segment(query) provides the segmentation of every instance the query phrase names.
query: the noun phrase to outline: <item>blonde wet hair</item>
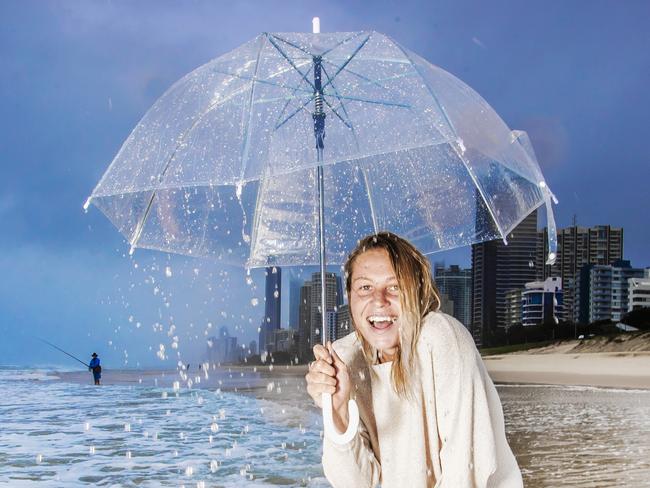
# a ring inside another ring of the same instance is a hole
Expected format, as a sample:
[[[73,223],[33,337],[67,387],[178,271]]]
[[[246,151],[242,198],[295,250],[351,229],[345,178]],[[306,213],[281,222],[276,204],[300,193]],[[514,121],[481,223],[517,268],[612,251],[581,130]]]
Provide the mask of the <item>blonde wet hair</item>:
[[[411,398],[413,393],[412,377],[416,367],[416,347],[424,318],[427,314],[440,309],[440,295],[434,283],[429,260],[407,240],[388,232],[380,232],[368,236],[360,240],[355,248],[350,254],[344,266],[348,303],[351,299],[352,272],[355,261],[362,254],[371,250],[385,250],[394,269],[400,292],[399,296],[402,314],[398,348],[391,370],[392,387],[401,398]],[[368,364],[376,364],[379,352],[368,343],[355,325],[356,334],[362,345],[363,353]],[[355,319],[351,317],[353,325]]]

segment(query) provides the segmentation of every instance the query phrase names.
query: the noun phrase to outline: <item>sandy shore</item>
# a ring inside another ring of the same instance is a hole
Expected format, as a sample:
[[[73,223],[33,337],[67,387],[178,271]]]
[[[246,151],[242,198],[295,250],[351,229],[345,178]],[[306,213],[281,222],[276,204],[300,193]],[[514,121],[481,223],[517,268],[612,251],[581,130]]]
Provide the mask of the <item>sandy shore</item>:
[[[527,383],[565,385],[584,385],[589,386],[650,389],[650,352],[560,353],[521,353],[489,356],[482,358],[494,383]]]

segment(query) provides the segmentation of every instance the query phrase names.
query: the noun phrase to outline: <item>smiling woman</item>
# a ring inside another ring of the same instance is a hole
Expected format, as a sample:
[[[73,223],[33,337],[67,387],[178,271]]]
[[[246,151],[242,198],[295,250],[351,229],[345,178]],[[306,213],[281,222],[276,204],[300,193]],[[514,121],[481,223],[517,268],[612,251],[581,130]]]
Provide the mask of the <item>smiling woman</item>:
[[[379,482],[383,488],[403,486],[424,487],[522,487],[521,474],[506,439],[501,404],[467,329],[454,319],[438,311],[440,300],[432,278],[429,261],[409,242],[393,234],[381,233],[363,238],[350,255],[345,265],[346,286],[355,333],[326,346],[314,346],[315,359],[306,377],[310,394],[319,406],[322,393],[332,394],[333,419],[337,432],[325,431],[323,450],[323,469],[333,487],[376,486]]]

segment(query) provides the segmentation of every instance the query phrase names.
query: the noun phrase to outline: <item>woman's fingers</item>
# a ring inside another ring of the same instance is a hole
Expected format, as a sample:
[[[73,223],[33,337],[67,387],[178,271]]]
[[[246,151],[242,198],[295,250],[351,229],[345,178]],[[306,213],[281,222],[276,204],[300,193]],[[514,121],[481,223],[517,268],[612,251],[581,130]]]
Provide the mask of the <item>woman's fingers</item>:
[[[332,359],[329,352],[323,345],[318,344],[314,346],[313,350],[314,356],[317,361],[319,360],[323,360],[328,363],[332,365]]]
[[[330,354],[333,359],[333,364],[338,368],[342,368],[340,367],[346,368],[346,364],[343,362],[334,349],[331,343],[332,342],[328,342],[328,349]]]
[[[306,378],[308,382],[316,384],[322,384],[336,386],[337,382],[333,376],[323,373],[313,371],[306,374]]]
[[[319,361],[314,361],[310,364],[309,368],[309,372],[322,373],[333,377],[336,375],[336,371],[334,367],[323,360],[317,360]]]

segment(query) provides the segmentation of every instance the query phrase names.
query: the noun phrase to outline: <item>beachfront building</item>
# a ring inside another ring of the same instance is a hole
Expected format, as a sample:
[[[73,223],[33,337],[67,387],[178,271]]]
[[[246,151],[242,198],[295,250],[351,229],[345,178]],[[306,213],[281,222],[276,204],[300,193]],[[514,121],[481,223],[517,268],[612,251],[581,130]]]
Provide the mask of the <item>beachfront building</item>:
[[[472,245],[472,306],[471,329],[475,342],[479,345],[489,345],[498,328],[506,328],[506,293],[510,290],[524,288],[526,282],[535,281],[536,273],[534,262],[537,250],[537,211],[534,211],[512,230],[507,237],[507,246],[501,239]]]
[[[644,271],[644,278],[628,278],[628,312],[641,308],[650,308],[650,268],[646,268]]]
[[[558,277],[550,277],[543,281],[538,281],[527,283],[521,295],[521,322],[523,326],[531,326],[546,323],[557,323],[566,319],[563,301],[562,279]]]
[[[265,351],[271,352],[269,348],[274,347],[273,331],[280,329],[281,325],[281,268],[277,267],[267,267],[265,270],[266,275],[265,282],[265,313],[260,325],[259,336],[259,345],[260,353]]]
[[[628,260],[617,260],[611,265],[588,265],[583,267],[580,274],[578,302],[579,312],[578,321],[585,324],[603,320],[620,321],[629,308],[628,298],[629,288],[629,280],[633,278],[643,278],[645,270],[641,268],[633,268]]]
[[[446,269],[444,263],[436,263],[434,267],[434,273],[435,283],[441,294],[445,294],[453,304],[453,308],[450,314],[468,328],[471,324],[471,305],[472,283],[472,269],[463,269],[456,265],[451,265]]]
[[[582,227],[575,225],[570,227],[558,230],[558,250],[555,264],[551,266],[544,264],[548,251],[546,227],[538,233],[537,258],[537,280],[542,281],[552,276],[559,276],[562,280],[564,302],[567,320],[582,322],[584,315],[579,305],[580,285],[580,270],[587,265],[610,265],[623,258],[623,228],[614,228],[609,225],[600,225],[592,227]]]

